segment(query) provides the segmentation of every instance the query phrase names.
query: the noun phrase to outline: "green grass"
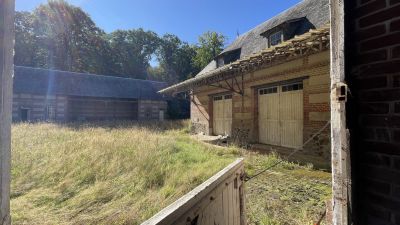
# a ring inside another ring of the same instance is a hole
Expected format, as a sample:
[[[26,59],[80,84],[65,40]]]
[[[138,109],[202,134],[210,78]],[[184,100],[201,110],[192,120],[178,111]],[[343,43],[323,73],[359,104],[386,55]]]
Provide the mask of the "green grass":
[[[179,122],[151,123],[138,124],[134,123],[113,123],[57,125],[51,124],[14,124],[12,132],[12,180],[11,207],[13,224],[139,224],[201,183],[238,157],[246,156],[246,169],[250,174],[278,160],[276,156],[268,156],[246,153],[234,147],[224,148],[202,143],[190,137],[186,120]],[[247,210],[249,224],[304,224],[311,223],[323,208],[323,202],[330,194],[330,174],[294,164],[285,162],[270,173],[264,174],[247,184]]]

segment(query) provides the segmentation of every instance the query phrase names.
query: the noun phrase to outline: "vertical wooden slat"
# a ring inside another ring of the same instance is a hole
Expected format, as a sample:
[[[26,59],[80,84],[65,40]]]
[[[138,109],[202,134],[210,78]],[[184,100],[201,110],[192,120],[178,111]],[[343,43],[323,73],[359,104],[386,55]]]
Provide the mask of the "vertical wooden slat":
[[[349,176],[348,171],[349,150],[346,123],[346,114],[345,101],[339,101],[337,93],[338,89],[342,86],[345,80],[345,71],[344,64],[345,60],[344,49],[344,0],[331,0],[331,55],[331,130],[332,156],[332,170],[333,208],[333,225],[343,225],[348,224],[348,191],[349,185],[348,180]]]
[[[223,211],[223,193],[221,193],[216,199],[215,206],[216,204],[216,210],[214,210],[215,214],[214,213],[215,217],[214,222],[216,222],[212,224],[217,224],[222,225],[224,224],[223,219],[224,218]]]
[[[281,133],[281,145],[287,147],[293,147],[291,148],[301,147],[303,143],[303,90],[299,90],[295,91],[282,92],[280,95],[280,110],[279,115],[280,113]]]
[[[243,181],[240,187],[240,220],[240,225],[246,225],[246,210],[245,201],[246,203],[245,196],[245,184]]]
[[[11,142],[11,130],[12,108],[12,76],[14,68],[13,67],[13,57],[14,25],[14,0],[0,0],[0,70],[1,74],[0,91],[0,189],[1,187],[0,196],[0,224],[4,225],[7,224],[11,224],[10,213],[10,178]]]
[[[228,222],[229,213],[228,210],[229,210],[228,205],[229,205],[228,200],[228,191],[227,186],[225,189],[224,187],[223,194],[223,208],[224,220],[224,224],[227,224]]]

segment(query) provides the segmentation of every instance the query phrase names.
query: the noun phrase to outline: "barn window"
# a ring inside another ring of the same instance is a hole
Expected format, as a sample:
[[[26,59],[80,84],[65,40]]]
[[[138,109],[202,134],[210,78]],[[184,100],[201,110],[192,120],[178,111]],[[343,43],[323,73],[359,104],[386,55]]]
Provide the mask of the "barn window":
[[[223,57],[219,57],[217,60],[217,67],[222,67],[224,64],[224,58]]]
[[[260,95],[270,94],[277,93],[278,89],[277,91],[277,87],[272,87],[268,88],[260,89],[259,92]]]
[[[234,50],[227,52],[226,52],[219,56],[218,57],[216,60],[217,64],[217,67],[221,67],[225,65],[229,64],[238,60],[239,58],[240,60],[241,51],[240,47],[239,49]]]
[[[270,45],[271,46],[277,45],[278,44],[282,42],[283,32],[281,31],[277,31],[279,32],[276,32],[270,35],[269,39]]]
[[[49,120],[55,120],[56,116],[56,110],[54,106],[52,105],[48,105],[46,108],[46,118]]]
[[[214,101],[218,101],[223,100],[223,96],[216,96],[215,98],[214,96]]]
[[[225,94],[224,99],[232,99],[232,95],[226,95]]]
[[[302,90],[303,88],[303,84],[301,83],[295,83],[297,84],[283,85],[282,88],[282,92],[294,91],[298,90]]]

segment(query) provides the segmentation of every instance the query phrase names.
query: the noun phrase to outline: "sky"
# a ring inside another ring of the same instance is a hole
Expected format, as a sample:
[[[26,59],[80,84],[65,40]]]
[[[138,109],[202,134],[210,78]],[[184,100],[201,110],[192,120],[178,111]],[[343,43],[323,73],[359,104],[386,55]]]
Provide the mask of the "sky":
[[[166,33],[175,34],[182,40],[192,44],[196,43],[199,35],[209,30],[220,32],[229,38],[226,44],[233,42],[238,34],[242,34],[263,22],[301,1],[302,0],[66,0],[72,4],[80,7],[87,12],[98,26],[107,32],[111,32],[117,29],[133,29],[142,28],[146,30],[151,30],[161,35]],[[48,1],[46,0],[16,0],[16,11],[31,11],[40,4]]]

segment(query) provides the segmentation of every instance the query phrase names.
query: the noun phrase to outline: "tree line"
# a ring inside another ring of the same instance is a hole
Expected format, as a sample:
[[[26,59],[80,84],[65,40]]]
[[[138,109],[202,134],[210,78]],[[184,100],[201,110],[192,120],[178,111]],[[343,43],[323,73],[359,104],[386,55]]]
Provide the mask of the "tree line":
[[[154,32],[142,29],[119,30],[109,33],[105,32],[95,24],[88,14],[79,7],[70,4],[63,0],[50,0],[45,4],[41,5],[31,12],[16,12],[15,23],[15,65],[62,70],[76,72],[110,75],[140,79],[147,79],[165,81],[169,83],[175,83],[194,76],[223,50],[226,37],[220,33],[208,31],[200,36],[197,44],[189,44],[173,34],[166,34],[161,36]],[[150,61],[155,59],[159,62],[159,66],[151,67]]]

